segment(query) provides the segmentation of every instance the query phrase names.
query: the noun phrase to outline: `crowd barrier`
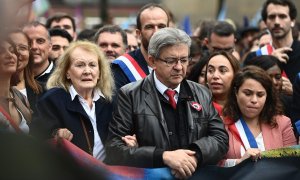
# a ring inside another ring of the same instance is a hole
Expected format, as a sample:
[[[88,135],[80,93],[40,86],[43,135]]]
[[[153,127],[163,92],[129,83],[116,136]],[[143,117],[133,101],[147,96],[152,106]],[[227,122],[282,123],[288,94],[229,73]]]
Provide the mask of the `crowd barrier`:
[[[198,168],[194,174],[190,179],[194,180],[203,179],[211,179],[218,180],[216,179],[229,180],[266,180],[271,179],[282,180],[300,180],[300,145],[290,147],[262,152],[262,158],[255,162],[250,159],[246,160],[238,165],[233,167],[228,168],[215,166],[207,166]],[[110,166],[103,163],[94,158],[77,147],[68,141],[63,139],[58,141],[53,141],[54,145],[74,157],[77,162],[83,166],[99,172],[107,171],[107,179],[116,180],[126,180],[163,179],[168,180],[174,179],[168,168],[138,168],[122,166]]]

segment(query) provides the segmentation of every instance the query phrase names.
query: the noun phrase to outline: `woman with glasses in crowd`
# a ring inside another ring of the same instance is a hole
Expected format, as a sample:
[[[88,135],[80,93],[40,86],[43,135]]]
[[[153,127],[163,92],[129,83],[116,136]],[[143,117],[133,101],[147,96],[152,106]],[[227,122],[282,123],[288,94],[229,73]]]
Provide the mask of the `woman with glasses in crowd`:
[[[18,75],[16,74],[17,70],[18,62],[18,57],[19,55],[16,48],[15,44],[9,39],[5,39],[0,41],[0,104],[0,126],[2,130],[20,133],[29,133],[29,128],[28,124],[31,120],[31,114],[27,99],[16,89],[11,86],[17,82],[18,82]]]
[[[18,30],[12,30],[10,33],[10,37],[16,46],[19,55],[18,56],[18,64],[17,71],[19,76],[19,80],[20,81],[15,84],[16,89],[17,89],[26,96],[29,102],[32,109],[35,110],[35,106],[37,99],[38,95],[42,93],[42,88],[40,84],[34,79],[34,75],[32,71],[32,69],[34,62],[33,57],[30,51],[30,40],[28,36],[23,32],[22,31],[17,29]]]

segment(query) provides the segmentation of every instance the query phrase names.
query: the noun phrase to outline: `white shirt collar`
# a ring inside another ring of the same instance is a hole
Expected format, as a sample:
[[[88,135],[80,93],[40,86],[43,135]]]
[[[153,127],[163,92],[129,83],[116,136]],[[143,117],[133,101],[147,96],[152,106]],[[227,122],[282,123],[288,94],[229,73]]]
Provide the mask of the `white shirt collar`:
[[[93,94],[93,101],[97,101],[101,97],[105,98],[105,97],[101,91],[101,90],[97,88],[98,89],[94,89]],[[79,95],[77,91],[75,89],[73,85],[71,85],[69,89],[69,92],[71,96],[72,102],[76,96],[77,95],[81,97],[82,99],[83,97]]]
[[[154,71],[154,79],[155,85],[158,91],[164,96],[166,95],[164,94],[167,89],[170,89],[157,79],[156,73]],[[174,90],[178,93],[175,94],[179,94],[180,90],[180,84],[174,89],[172,90]]]
[[[50,61],[50,63],[46,70],[41,74],[37,76],[40,77],[51,72],[51,71],[54,67],[54,65],[53,61]]]
[[[153,68],[149,66],[148,65],[149,74],[151,74],[153,70]]]

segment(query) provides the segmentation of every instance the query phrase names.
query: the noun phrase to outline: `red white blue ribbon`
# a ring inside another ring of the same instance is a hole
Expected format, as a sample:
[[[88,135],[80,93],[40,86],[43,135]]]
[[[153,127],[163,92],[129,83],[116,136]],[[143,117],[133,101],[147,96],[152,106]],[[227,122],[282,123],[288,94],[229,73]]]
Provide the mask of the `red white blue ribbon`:
[[[256,56],[267,55],[271,55],[274,49],[271,44],[268,44],[262,47],[256,51]]]
[[[118,64],[119,66],[123,71],[130,81],[130,82],[134,82],[144,78],[147,76],[145,73],[135,60],[128,54],[124,54],[124,55],[119,57],[111,63]]]
[[[254,146],[256,145],[252,146],[254,145],[250,145],[249,138],[248,140],[247,133],[245,131],[244,127],[241,121],[242,120],[238,120],[235,124],[236,127],[241,139],[245,149],[246,150],[250,148],[256,147]],[[256,144],[257,147],[257,144],[255,138],[254,139],[254,140]]]

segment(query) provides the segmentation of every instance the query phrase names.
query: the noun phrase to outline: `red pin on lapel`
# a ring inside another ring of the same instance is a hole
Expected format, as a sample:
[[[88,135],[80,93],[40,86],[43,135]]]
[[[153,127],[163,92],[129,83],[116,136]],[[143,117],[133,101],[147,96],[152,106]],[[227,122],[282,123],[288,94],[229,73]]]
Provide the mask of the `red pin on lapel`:
[[[192,107],[198,111],[201,111],[202,107],[199,103],[195,102],[192,102],[190,103]]]

